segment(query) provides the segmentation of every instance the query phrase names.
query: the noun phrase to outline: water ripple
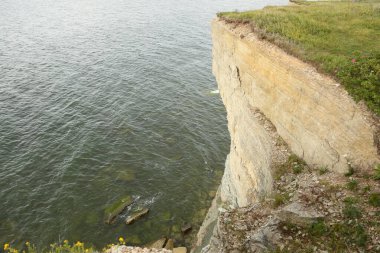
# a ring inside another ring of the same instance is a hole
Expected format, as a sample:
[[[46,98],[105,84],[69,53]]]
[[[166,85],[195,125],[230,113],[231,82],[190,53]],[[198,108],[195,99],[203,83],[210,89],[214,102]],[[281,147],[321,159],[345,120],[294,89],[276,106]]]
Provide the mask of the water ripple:
[[[208,190],[215,189],[220,179],[229,145],[224,109],[219,97],[208,93],[217,88],[211,73],[210,21],[217,11],[263,7],[266,1],[197,0],[193,1],[178,0],[138,1],[112,0],[1,0],[0,5],[0,198],[0,243],[13,240],[17,243],[27,240],[43,245],[65,239],[91,242],[98,246],[114,241],[120,235],[129,237],[137,235],[143,244],[171,231],[171,226],[189,222],[199,224],[199,211],[209,206]],[[103,211],[105,206],[128,194],[141,197],[135,205],[149,206],[151,210],[147,219],[127,228],[120,219],[113,227],[103,224]],[[284,0],[274,0],[273,3],[288,3]]]

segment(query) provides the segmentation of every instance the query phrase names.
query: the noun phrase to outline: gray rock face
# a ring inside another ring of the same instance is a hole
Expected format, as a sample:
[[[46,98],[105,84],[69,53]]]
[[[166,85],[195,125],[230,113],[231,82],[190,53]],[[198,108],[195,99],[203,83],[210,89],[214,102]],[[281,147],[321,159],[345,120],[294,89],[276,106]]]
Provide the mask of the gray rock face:
[[[324,217],[325,216],[321,214],[315,210],[311,208],[306,206],[299,202],[294,202],[287,205],[280,210],[277,214],[280,220],[283,221],[287,221],[300,226],[304,227]]]
[[[248,238],[248,244],[249,252],[265,252],[269,249],[273,248],[276,243],[281,238],[280,234],[278,230],[279,220],[275,218],[274,218],[270,220],[263,226],[254,231],[253,232]]]

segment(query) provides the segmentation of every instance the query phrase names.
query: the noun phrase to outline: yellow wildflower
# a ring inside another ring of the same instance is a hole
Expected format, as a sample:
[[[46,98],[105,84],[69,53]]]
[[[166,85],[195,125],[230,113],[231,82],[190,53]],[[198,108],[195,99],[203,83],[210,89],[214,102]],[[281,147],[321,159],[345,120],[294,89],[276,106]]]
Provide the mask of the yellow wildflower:
[[[7,243],[5,243],[4,246],[4,251],[8,250],[10,245]]]
[[[74,244],[76,245],[74,246],[81,247],[85,244],[80,242],[80,241],[78,241]]]
[[[67,240],[62,241],[65,243],[63,244],[68,244],[69,241]]]
[[[124,238],[123,237],[119,237],[119,240],[120,244],[124,244],[125,242],[124,243]]]
[[[84,251],[87,253],[90,251],[87,249]]]

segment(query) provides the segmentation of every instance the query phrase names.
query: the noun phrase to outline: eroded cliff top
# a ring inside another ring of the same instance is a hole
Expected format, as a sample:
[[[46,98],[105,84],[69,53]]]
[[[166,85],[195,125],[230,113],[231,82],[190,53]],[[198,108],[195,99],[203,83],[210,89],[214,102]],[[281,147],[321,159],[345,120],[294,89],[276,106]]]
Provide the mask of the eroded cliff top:
[[[320,71],[330,75],[339,81],[356,101],[363,100],[370,110],[380,116],[380,43],[380,10],[379,3],[317,2],[302,2],[301,4],[278,7],[268,7],[261,10],[242,12],[233,12],[219,13],[218,17],[228,22],[243,23],[250,26],[253,31],[262,39],[272,42],[286,51],[315,66]]]

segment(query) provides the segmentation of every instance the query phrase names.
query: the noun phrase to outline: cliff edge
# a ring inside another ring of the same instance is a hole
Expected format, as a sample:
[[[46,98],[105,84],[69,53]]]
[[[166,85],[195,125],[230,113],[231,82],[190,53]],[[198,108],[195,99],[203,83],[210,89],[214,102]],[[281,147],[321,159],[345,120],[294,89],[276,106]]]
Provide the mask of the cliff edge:
[[[213,53],[213,69],[226,110],[231,141],[230,153],[227,158],[225,171],[217,198],[200,232],[194,252],[298,252],[294,249],[318,251],[331,250],[327,245],[338,245],[334,252],[344,252],[349,246],[353,252],[360,252],[363,248],[370,251],[379,249],[379,184],[371,175],[380,162],[379,119],[361,103],[356,103],[344,89],[333,79],[319,73],[310,65],[288,54],[276,46],[261,39],[244,23],[230,23],[216,18],[212,23]],[[349,228],[356,228],[347,235],[340,234]]]

